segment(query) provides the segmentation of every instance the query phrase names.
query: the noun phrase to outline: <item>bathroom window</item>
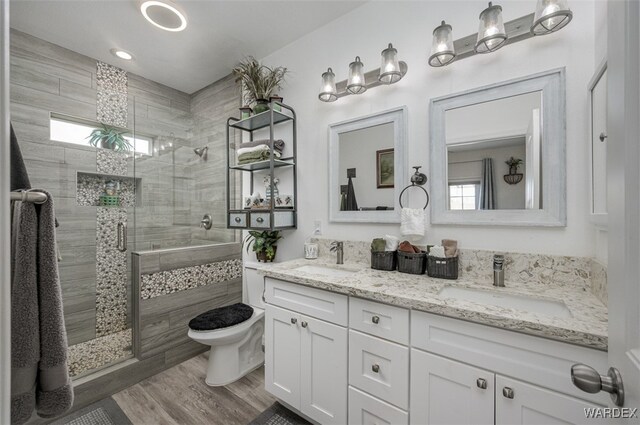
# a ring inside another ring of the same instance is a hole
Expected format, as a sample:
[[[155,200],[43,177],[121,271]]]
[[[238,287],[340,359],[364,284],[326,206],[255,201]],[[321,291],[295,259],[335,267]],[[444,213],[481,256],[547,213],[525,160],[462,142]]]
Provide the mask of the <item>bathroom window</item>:
[[[74,119],[52,114],[50,120],[50,139],[54,141],[69,143],[80,145],[89,146],[88,138],[92,131],[100,126],[100,124],[82,120],[74,120]],[[124,138],[129,141],[134,148],[136,154],[151,155],[152,142],[151,138],[138,135],[135,138],[131,135],[124,135]]]
[[[479,197],[480,183],[478,182],[473,182],[469,183],[454,183],[449,185],[449,210],[477,210],[477,201]]]

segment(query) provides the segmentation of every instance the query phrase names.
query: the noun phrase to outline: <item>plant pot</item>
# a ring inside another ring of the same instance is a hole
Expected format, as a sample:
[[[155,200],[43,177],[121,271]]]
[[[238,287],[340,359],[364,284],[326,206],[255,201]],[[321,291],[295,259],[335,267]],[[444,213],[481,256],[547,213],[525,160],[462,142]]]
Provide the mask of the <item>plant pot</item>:
[[[104,139],[100,141],[100,147],[104,149],[114,150],[115,145],[114,144],[106,143],[108,142]]]
[[[256,104],[253,109],[254,114],[258,114],[266,111],[269,110],[269,101],[265,99],[256,99]]]
[[[517,174],[518,172],[518,166],[510,166],[509,169],[509,174]]]
[[[269,257],[267,256],[267,252],[265,251],[256,252],[256,256],[258,261],[261,262],[273,262],[274,259],[277,251],[277,246],[273,246],[274,250],[273,256]]]

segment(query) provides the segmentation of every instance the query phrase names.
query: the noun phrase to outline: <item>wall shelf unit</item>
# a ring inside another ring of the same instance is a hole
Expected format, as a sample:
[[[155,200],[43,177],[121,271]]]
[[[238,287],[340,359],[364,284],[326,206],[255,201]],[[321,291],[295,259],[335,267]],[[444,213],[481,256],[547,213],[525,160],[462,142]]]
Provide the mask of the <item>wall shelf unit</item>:
[[[240,119],[233,117],[228,118],[226,131],[227,145],[227,228],[232,229],[261,230],[281,230],[297,228],[297,142],[296,114],[293,108],[280,102],[270,102],[269,110],[244,119]],[[239,208],[229,196],[230,192],[231,173],[240,173],[249,177],[250,194],[254,193],[255,172],[261,172],[270,178],[270,193],[275,193],[277,184],[274,184],[275,172],[279,167],[292,174],[293,194],[293,207],[277,207],[273,201],[266,207],[255,209]],[[270,151],[274,152],[274,129],[276,125],[291,122],[291,139],[285,140],[292,147],[293,155],[285,158],[276,158],[272,154],[268,160],[253,162],[246,164],[238,164],[235,152],[232,148],[231,129],[249,133],[249,140],[253,142],[255,130],[268,129]]]

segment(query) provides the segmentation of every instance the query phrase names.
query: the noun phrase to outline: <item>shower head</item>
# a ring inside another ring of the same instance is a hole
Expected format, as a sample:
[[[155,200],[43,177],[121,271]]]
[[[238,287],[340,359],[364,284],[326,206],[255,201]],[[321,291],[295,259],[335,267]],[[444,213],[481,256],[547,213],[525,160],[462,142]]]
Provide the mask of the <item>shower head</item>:
[[[208,146],[203,146],[205,147],[195,148],[193,152],[201,158],[206,159],[207,157]]]

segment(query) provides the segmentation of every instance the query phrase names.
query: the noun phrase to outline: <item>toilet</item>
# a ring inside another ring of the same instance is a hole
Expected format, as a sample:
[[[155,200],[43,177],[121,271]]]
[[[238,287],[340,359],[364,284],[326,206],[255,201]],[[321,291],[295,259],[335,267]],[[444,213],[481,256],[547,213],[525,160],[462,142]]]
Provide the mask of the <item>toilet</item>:
[[[207,369],[206,382],[209,386],[221,386],[229,384],[239,379],[264,364],[264,353],[262,349],[264,329],[264,302],[262,297],[264,289],[264,279],[255,270],[245,269],[244,284],[244,303],[219,308],[208,311],[192,319],[188,333],[190,338],[200,343],[211,347]]]

